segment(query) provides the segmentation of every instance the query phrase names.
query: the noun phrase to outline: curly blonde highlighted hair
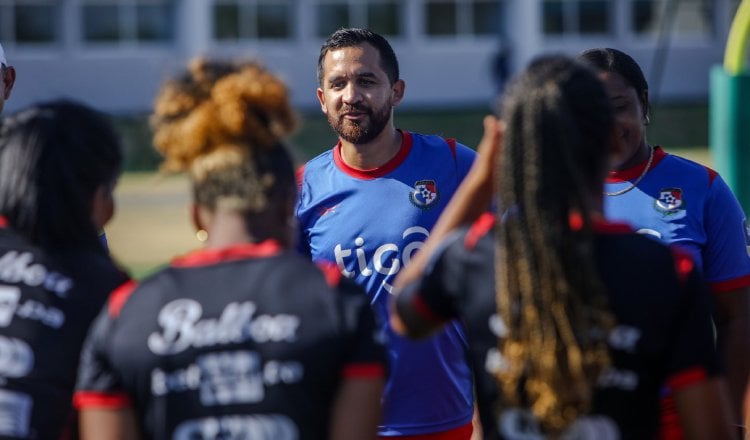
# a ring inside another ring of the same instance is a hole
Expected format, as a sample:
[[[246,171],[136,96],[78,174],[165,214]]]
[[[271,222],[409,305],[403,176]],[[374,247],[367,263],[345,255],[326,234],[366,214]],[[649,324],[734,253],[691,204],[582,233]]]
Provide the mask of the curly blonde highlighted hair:
[[[256,61],[213,61],[199,58],[192,61],[183,75],[165,83],[156,99],[150,123],[154,130],[153,146],[163,155],[162,171],[171,172],[187,171],[193,183],[196,202],[213,209],[222,206],[255,213],[264,210],[269,199],[280,195],[279,190],[289,191],[288,185],[294,185],[293,168],[288,154],[283,147],[283,140],[295,130],[297,120],[288,98],[287,88],[281,80]]]

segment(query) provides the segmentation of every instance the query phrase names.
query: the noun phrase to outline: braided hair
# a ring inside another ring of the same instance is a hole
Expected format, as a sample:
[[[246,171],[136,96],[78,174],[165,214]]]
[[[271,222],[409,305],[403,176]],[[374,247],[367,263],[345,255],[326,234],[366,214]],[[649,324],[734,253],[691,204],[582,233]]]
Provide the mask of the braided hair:
[[[598,277],[593,254],[592,212],[597,210],[596,198],[600,197],[607,166],[607,148],[613,127],[613,113],[605,89],[591,70],[565,56],[547,56],[535,60],[510,86],[502,102],[501,114],[506,126],[498,172],[498,202],[506,211],[503,221],[498,222],[496,264],[498,312],[508,327],[508,334],[500,343],[500,349],[509,366],[497,375],[505,404],[529,406],[548,432],[559,433],[579,415],[589,411],[595,379],[610,364],[605,335],[614,323],[603,285]]]
[[[154,130],[154,146],[164,157],[161,169],[172,172],[187,171],[192,182],[194,202],[213,211],[218,208],[234,210],[243,214],[247,222],[269,226],[269,217],[263,217],[285,203],[292,204],[296,193],[293,160],[282,142],[296,127],[297,119],[289,101],[286,85],[257,61],[211,61],[200,58],[192,61],[183,75],[165,83],[156,99],[151,124]]]

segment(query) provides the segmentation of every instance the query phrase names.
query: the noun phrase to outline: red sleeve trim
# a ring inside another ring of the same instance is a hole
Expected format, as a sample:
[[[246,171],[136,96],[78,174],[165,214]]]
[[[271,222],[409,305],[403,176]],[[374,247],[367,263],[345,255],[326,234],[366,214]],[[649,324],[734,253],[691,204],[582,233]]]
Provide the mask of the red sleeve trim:
[[[447,143],[451,150],[452,156],[453,154],[454,162],[457,158],[456,147],[457,142],[455,138],[445,138],[446,143]]]
[[[676,271],[678,278],[681,283],[685,283],[696,265],[691,255],[686,251],[676,246],[671,246],[670,249],[672,253]]]
[[[667,378],[666,384],[670,389],[674,391],[694,384],[705,380],[708,376],[706,370],[702,367],[694,367],[689,369],[679,372]]]
[[[94,408],[118,409],[132,406],[132,401],[130,396],[124,393],[106,393],[81,391],[75,393],[73,397],[73,404],[77,409]]]
[[[466,249],[474,249],[480,239],[488,233],[493,227],[495,223],[495,215],[490,212],[485,212],[471,225],[464,239],[464,245]]]
[[[0,228],[5,228],[9,227],[9,223],[7,219],[4,215],[0,215]]]
[[[414,310],[423,318],[433,323],[442,324],[447,320],[442,317],[433,311],[424,301],[422,297],[418,295],[414,295],[412,299],[412,305]]]
[[[298,167],[295,172],[295,177],[298,191],[299,190],[301,190],[302,186],[303,176],[304,178],[305,165],[301,165],[303,166]]]
[[[344,367],[342,374],[343,377],[352,378],[377,378],[386,377],[385,368],[382,364],[374,363],[368,363],[366,364],[351,364]]]
[[[114,290],[109,297],[108,310],[110,317],[114,318],[118,317],[122,308],[130,296],[138,285],[138,283],[134,280],[129,280]]]
[[[342,275],[336,264],[326,261],[318,261],[314,264],[316,264],[323,274],[325,278],[327,283],[330,287],[334,287],[338,285],[341,279]]]
[[[720,294],[729,292],[750,286],[750,274],[744,276],[728,280],[716,282],[710,282],[709,285],[710,289],[713,294]]]

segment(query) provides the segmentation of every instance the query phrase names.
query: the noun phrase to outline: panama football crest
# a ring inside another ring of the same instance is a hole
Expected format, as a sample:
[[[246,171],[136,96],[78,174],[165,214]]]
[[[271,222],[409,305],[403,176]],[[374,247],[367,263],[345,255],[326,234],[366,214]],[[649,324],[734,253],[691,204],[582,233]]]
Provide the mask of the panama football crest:
[[[655,202],[655,206],[658,211],[665,213],[671,213],[680,209],[683,208],[682,190],[678,188],[664,188],[659,191],[659,195]]]
[[[416,206],[423,209],[430,209],[439,199],[439,194],[434,180],[420,180],[415,183],[414,187],[409,196],[412,203]]]

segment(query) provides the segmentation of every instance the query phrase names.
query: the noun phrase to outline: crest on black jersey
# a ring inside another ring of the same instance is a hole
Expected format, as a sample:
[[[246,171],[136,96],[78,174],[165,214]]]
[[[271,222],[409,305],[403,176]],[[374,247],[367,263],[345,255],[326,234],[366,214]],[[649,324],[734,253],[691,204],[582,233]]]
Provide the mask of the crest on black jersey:
[[[436,184],[434,180],[420,180],[415,183],[414,187],[409,196],[412,203],[416,206],[422,209],[430,209],[439,199],[439,193]]]

